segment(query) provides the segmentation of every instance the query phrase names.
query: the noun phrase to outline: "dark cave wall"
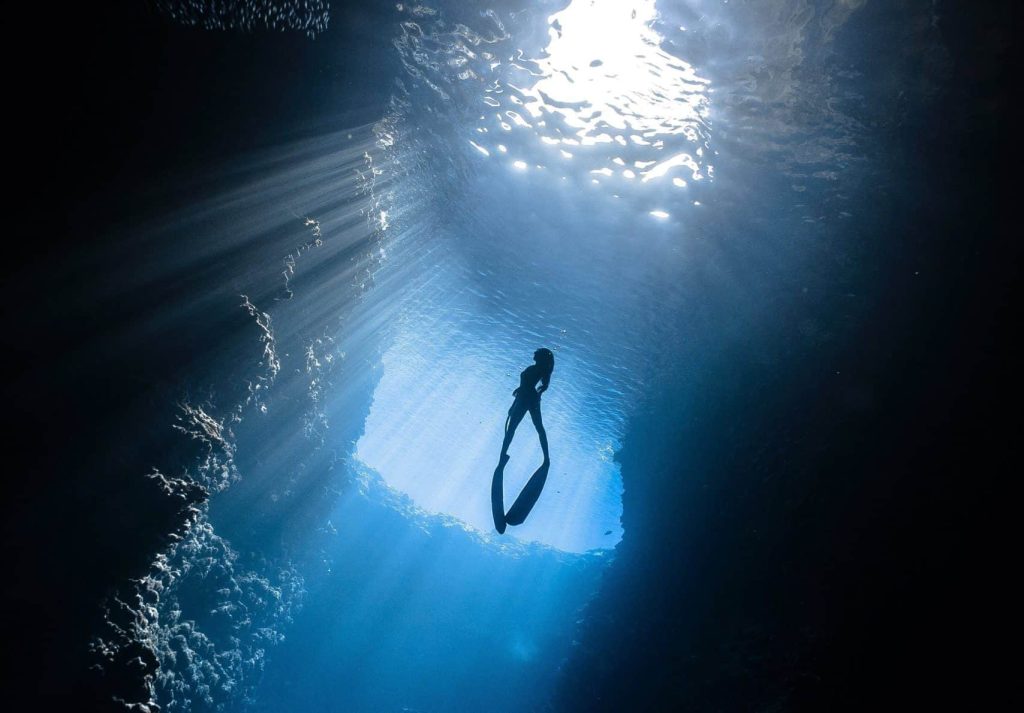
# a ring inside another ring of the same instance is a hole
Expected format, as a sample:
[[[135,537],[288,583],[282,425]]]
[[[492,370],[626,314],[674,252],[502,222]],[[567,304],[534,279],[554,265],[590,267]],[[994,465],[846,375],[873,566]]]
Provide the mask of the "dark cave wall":
[[[577,655],[567,666],[558,707],[566,711],[679,710],[849,710],[1006,705],[997,681],[1004,666],[993,652],[1010,598],[1003,582],[1009,524],[999,500],[1020,428],[1003,408],[1019,398],[1018,356],[1007,337],[1019,316],[1011,301],[1020,277],[1020,248],[1010,237],[1010,170],[1007,109],[1009,3],[966,8],[944,3],[938,8],[953,63],[951,83],[931,115],[894,130],[891,191],[879,191],[861,240],[872,279],[866,317],[836,329],[842,337],[827,350],[803,350],[788,337],[798,329],[784,317],[767,329],[763,344],[727,344],[709,358],[699,382],[658,395],[632,424],[622,452],[625,538],[582,627]],[[772,365],[760,357],[765,347],[779,356]],[[649,452],[665,454],[652,465]]]

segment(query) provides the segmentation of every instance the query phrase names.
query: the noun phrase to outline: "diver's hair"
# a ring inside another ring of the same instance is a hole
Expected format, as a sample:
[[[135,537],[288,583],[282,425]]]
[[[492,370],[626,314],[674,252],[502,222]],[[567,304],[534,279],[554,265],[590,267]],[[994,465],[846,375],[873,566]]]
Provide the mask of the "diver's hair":
[[[550,349],[544,348],[540,348],[536,350],[534,357],[537,364],[543,368],[546,377],[549,379],[553,371],[554,363],[554,356]]]

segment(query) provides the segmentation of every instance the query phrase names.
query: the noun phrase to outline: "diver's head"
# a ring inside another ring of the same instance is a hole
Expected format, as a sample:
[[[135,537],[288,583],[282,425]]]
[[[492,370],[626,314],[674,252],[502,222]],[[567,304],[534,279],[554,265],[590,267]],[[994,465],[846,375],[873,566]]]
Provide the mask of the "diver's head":
[[[539,365],[547,367],[553,367],[554,363],[554,357],[552,352],[546,348],[540,348],[535,351],[533,357],[535,362]]]

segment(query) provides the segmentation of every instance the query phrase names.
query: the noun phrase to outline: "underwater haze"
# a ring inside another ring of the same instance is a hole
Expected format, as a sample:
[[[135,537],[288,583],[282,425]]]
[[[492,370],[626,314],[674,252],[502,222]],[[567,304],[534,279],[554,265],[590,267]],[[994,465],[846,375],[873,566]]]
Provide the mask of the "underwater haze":
[[[354,4],[280,1],[224,3],[163,2],[86,11],[73,46],[88,47],[95,32],[113,38],[69,78],[68,103],[81,111],[57,144],[70,157],[59,258],[35,254],[9,284],[59,323],[23,354],[19,394],[53,393],[69,436],[62,447],[34,456],[62,486],[20,485],[6,531],[34,593],[12,595],[47,612],[21,650],[68,641],[25,671],[80,709],[140,711],[402,711],[415,713],[670,710],[854,710],[923,705],[942,697],[928,686],[958,671],[967,693],[980,662],[960,662],[977,632],[959,624],[945,572],[970,560],[968,517],[990,491],[974,446],[1001,428],[981,419],[1005,355],[999,337],[1019,263],[1001,231],[999,163],[1008,4],[975,15],[954,3],[857,0],[442,0]],[[500,479],[494,476],[519,375],[540,347],[554,352],[554,372],[541,400],[551,460],[542,493],[523,524],[496,528],[494,507],[505,513],[545,458],[533,422],[522,419]],[[21,426],[37,438],[56,418],[42,405],[25,408]],[[973,462],[977,489],[965,496],[961,479]]]

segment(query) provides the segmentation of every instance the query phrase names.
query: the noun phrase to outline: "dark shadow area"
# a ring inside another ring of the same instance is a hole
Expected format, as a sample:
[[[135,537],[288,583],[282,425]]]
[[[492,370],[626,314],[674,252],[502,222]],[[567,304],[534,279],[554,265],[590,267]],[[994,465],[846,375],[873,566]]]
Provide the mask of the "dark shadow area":
[[[1020,398],[1019,350],[1009,336],[1017,331],[1021,257],[1011,194],[1019,168],[1010,157],[1011,38],[1019,18],[1012,3],[975,4],[940,2],[935,11],[953,60],[946,94],[929,114],[878,136],[890,153],[892,183],[878,188],[863,234],[866,274],[858,281],[870,291],[872,312],[859,328],[823,353],[805,353],[788,338],[798,327],[784,318],[765,328],[775,335],[767,356],[738,343],[711,357],[713,365],[687,393],[661,393],[633,421],[622,452],[625,533],[598,597],[585,613],[576,657],[567,667],[557,708],[563,711],[822,711],[994,709],[1011,705],[1005,682],[1013,680],[1001,646],[1016,607],[1008,580],[1013,518],[1003,493],[1015,468],[1020,419],[1007,413]],[[869,3],[848,32],[870,33],[890,6]],[[871,70],[883,75],[905,48],[891,43],[880,48]],[[842,305],[820,304],[819,318],[835,320]]]
[[[194,203],[203,197],[189,178],[239,154],[289,138],[318,122],[335,119],[353,126],[377,118],[390,90],[379,78],[388,72],[377,38],[364,36],[373,9],[348,10],[344,3],[332,3],[331,31],[312,42],[301,33],[205,31],[170,23],[148,3],[124,2],[15,9],[10,26],[38,38],[46,58],[17,65],[11,92],[18,97],[15,134],[24,150],[9,170],[18,175],[9,245],[2,269],[5,292],[2,343],[7,369],[2,390],[7,457],[3,546],[18,580],[3,592],[5,650],[13,653],[4,679],[19,682],[38,707],[62,701],[70,711],[92,709],[87,644],[99,627],[102,601],[125,579],[143,575],[153,555],[184,523],[205,493],[145,477],[156,467],[173,477],[196,456],[196,448],[172,428],[182,398],[205,399],[202,383],[187,393],[181,379],[213,350],[254,328],[242,310],[229,320],[166,320],[184,296],[211,288],[196,277],[129,291],[127,299],[116,299],[115,281],[136,265],[141,274],[169,248],[135,242],[132,227],[144,217]],[[223,255],[221,277],[241,267],[245,254]],[[133,680],[110,684],[110,690],[132,692]],[[353,55],[365,58],[360,66],[345,60]],[[153,663],[139,658],[140,671]],[[385,95],[375,107],[374,91]],[[96,694],[109,701],[109,689]]]

